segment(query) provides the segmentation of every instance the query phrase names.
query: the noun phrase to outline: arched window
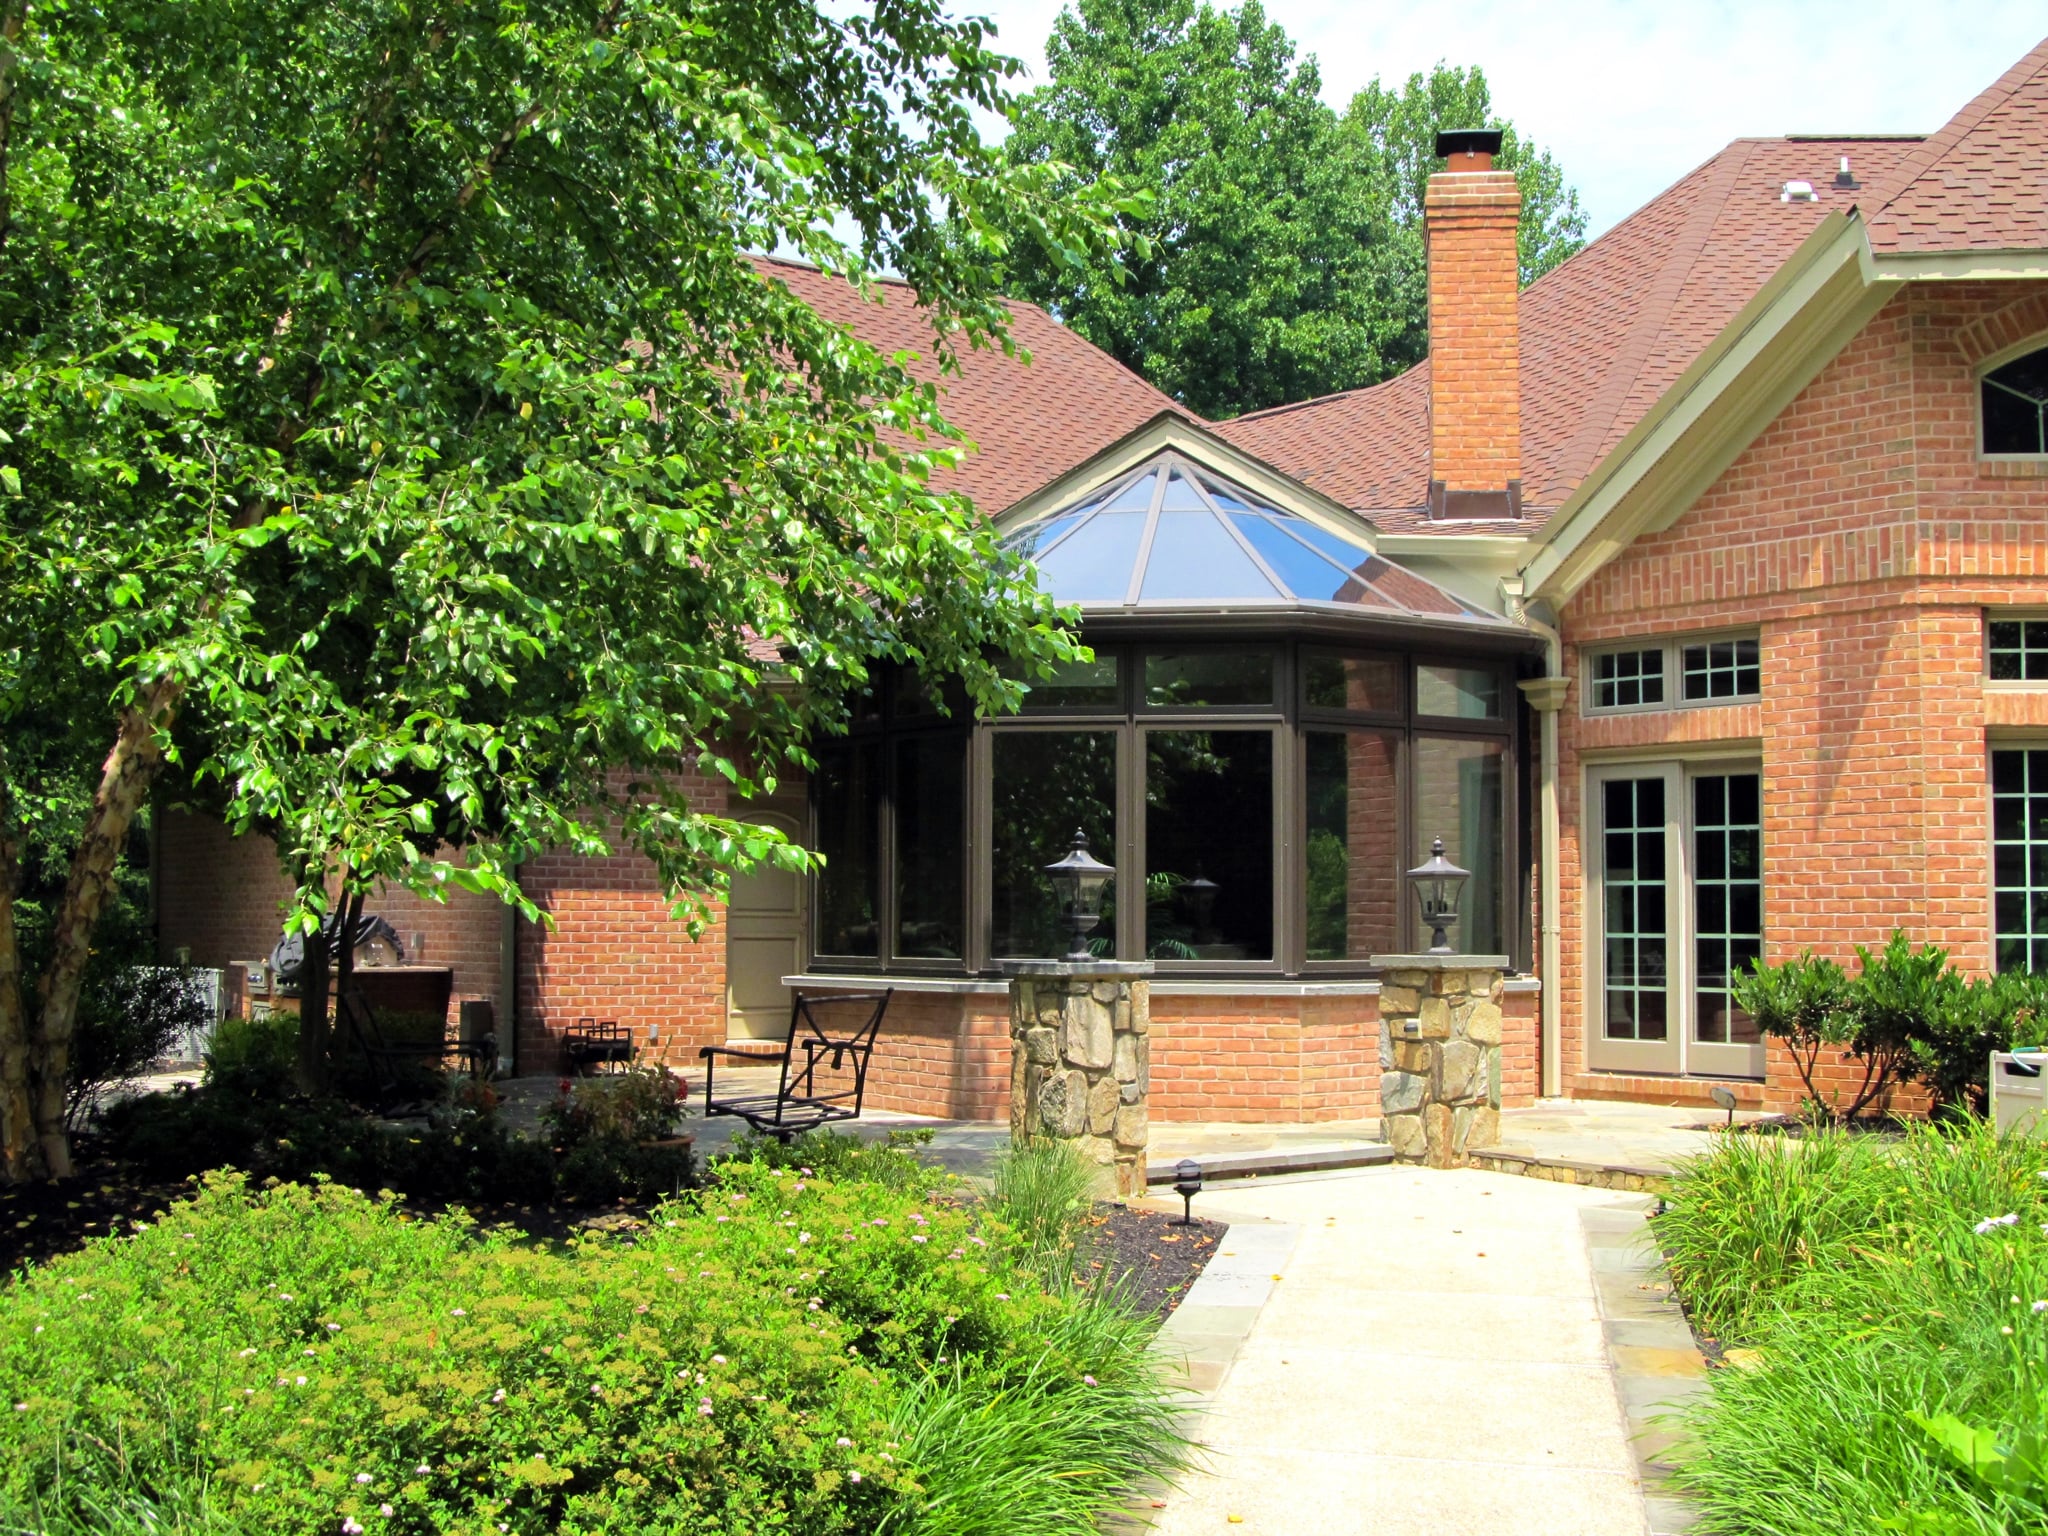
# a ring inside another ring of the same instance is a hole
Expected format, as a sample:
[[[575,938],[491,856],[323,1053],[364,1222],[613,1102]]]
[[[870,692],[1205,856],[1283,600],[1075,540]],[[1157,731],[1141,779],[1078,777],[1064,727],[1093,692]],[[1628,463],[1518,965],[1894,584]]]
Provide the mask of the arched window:
[[[2048,347],[2019,356],[1986,374],[1981,381],[1982,451],[1988,455],[2048,455]]]

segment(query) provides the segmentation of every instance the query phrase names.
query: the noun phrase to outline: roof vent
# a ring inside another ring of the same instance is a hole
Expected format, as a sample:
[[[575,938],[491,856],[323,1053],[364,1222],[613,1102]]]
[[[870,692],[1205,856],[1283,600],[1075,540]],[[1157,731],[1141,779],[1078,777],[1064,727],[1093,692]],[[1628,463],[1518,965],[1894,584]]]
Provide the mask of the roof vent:
[[[1861,184],[1851,172],[1849,156],[1840,157],[1838,170],[1834,178],[1834,186],[1841,189],[1850,190],[1860,189]]]
[[[1815,188],[1811,182],[1802,180],[1789,180],[1782,185],[1781,202],[1813,202],[1819,199]]]

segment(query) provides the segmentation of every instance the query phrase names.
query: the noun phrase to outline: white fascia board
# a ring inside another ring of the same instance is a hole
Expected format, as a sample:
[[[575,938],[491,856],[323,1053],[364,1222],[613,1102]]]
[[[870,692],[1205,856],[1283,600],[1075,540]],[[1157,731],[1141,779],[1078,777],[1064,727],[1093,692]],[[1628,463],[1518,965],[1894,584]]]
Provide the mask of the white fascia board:
[[[1045,486],[998,512],[992,521],[1001,534],[1059,507],[1079,501],[1166,450],[1177,452],[1212,473],[1239,484],[1273,506],[1293,513],[1377,554],[1383,536],[1370,520],[1177,414],[1165,411]]]
[[[2032,280],[2048,279],[2048,251],[2023,249],[1956,252],[1909,255],[1893,254],[1871,256],[1870,268],[1875,278],[1899,281]]]
[[[1560,608],[1604,565],[1640,536],[1670,526],[1879,310],[1904,279],[1874,269],[1861,220],[1832,213],[1564,503],[1535,541],[1534,552],[1522,567],[1527,595]]]

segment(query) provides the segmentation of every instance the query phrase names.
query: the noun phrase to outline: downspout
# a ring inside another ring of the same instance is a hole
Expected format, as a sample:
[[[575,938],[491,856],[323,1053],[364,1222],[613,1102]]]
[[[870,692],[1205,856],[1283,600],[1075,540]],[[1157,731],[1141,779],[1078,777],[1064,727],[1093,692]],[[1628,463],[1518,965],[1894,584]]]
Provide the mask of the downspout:
[[[1546,676],[1523,681],[1519,687],[1540,718],[1539,836],[1540,898],[1540,1096],[1556,1098],[1562,1091],[1561,1006],[1561,837],[1559,795],[1559,714],[1571,681],[1564,673],[1561,632],[1552,624],[1544,621],[1525,603],[1522,577],[1516,574],[1501,581],[1508,614],[1513,620],[1542,637],[1545,643]]]

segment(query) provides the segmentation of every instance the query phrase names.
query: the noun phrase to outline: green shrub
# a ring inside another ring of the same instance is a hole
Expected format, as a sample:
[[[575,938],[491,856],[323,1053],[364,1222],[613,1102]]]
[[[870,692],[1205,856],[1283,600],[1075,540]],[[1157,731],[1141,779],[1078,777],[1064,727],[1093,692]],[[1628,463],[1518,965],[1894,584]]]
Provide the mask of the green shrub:
[[[738,1162],[759,1162],[778,1169],[802,1171],[835,1180],[875,1183],[902,1191],[932,1192],[947,1183],[946,1173],[923,1162],[915,1153],[933,1140],[932,1129],[892,1129],[879,1141],[866,1141],[856,1135],[821,1127],[794,1137],[788,1143],[744,1129],[732,1138],[726,1160]]]
[[[1735,1005],[1752,1015],[1762,1033],[1786,1042],[1806,1091],[1806,1103],[1814,1114],[1845,1122],[1881,1103],[1894,1085],[1911,1079],[1927,1087],[1940,1114],[1984,1113],[1988,1100],[1987,1064],[1990,1052],[2048,1040],[2048,977],[2013,972],[1967,982],[1949,963],[1948,952],[1935,945],[1914,946],[1897,930],[1881,952],[1858,946],[1859,972],[1853,979],[1838,965],[1808,953],[1776,967],[1754,961],[1751,973],[1737,977],[1731,990]],[[1841,1050],[1863,1064],[1863,1078],[1846,1104],[1819,1087],[1816,1069]]]
[[[1020,1237],[1039,1268],[1049,1275],[1063,1275],[1069,1267],[1081,1222],[1091,1208],[1095,1171],[1068,1140],[1041,1138],[1020,1145],[1012,1144],[996,1160],[990,1194],[991,1209]]]
[[[672,1136],[681,1110],[682,1081],[663,1066],[633,1068],[614,1074],[561,1081],[556,1097],[543,1112],[543,1122],[556,1145],[569,1150],[591,1141],[639,1142]]]
[[[261,1019],[246,1019],[236,1016],[223,1019],[215,1029],[205,1061],[207,1084],[225,1089],[274,1098],[291,1093],[297,1057],[298,1023],[296,1016],[280,1013]]]
[[[1184,1448],[1144,1350],[1145,1328],[1082,1297],[1044,1295],[967,1208],[865,1182],[834,1183],[757,1163],[726,1163],[718,1188],[666,1209],[634,1245],[591,1240],[563,1251],[525,1248],[451,1220],[419,1222],[335,1184],[251,1191],[242,1176],[221,1176],[136,1239],[103,1241],[12,1283],[0,1308],[0,1398],[23,1407],[0,1415],[0,1525],[38,1529],[185,1528],[236,1536],[406,1532],[922,1533],[999,1529],[1082,1536],[1128,1497],[1137,1476],[1178,1466]],[[1005,1511],[1003,1490],[1027,1490],[1058,1513],[963,1526],[955,1510]],[[972,1439],[996,1408],[1025,1428]],[[1106,1459],[1084,1466],[1062,1459],[1092,1446]]]
[[[1758,1351],[1755,1369],[1715,1371],[1709,1393],[1688,1410],[1684,1477],[1702,1501],[1705,1530],[1798,1536],[1882,1529],[1985,1532],[2030,1528],[2022,1495],[1963,1472],[1934,1426],[1952,1416],[2013,1451],[2045,1428],[2041,1392],[2048,1376],[2048,1147],[1997,1136],[1980,1122],[1913,1128],[1901,1143],[1832,1132],[1791,1144],[1730,1136],[1682,1170],[1654,1230],[1699,1321]]]

